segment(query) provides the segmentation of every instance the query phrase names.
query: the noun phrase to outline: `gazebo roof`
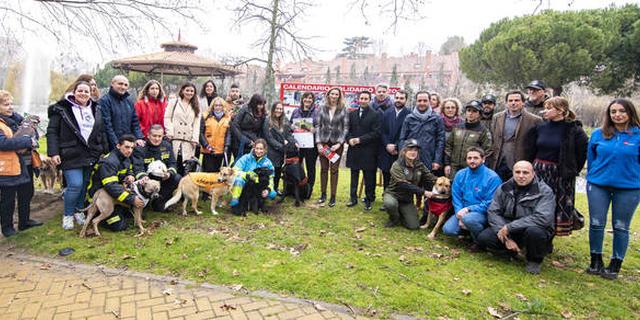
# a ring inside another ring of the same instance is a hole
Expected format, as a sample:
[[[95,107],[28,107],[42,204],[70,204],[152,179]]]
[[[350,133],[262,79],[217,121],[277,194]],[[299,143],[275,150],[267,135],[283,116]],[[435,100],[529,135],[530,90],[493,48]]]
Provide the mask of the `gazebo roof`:
[[[240,73],[234,67],[225,65],[215,60],[194,54],[198,47],[189,43],[183,42],[179,40],[160,44],[164,51],[114,60],[111,63],[112,67],[126,70],[169,75],[196,76],[204,76],[219,77],[234,76]]]

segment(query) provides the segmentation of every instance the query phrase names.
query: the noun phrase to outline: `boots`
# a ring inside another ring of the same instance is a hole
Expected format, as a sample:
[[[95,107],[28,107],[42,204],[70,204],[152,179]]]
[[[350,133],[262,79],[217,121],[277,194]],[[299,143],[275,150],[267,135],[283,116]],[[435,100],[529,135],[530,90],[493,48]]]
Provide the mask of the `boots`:
[[[603,274],[602,273],[604,268],[604,264],[602,258],[602,254],[600,253],[591,253],[591,261],[590,265],[586,270],[587,274],[599,275]]]
[[[622,262],[624,260],[614,258],[609,261],[610,262],[609,266],[602,271],[601,276],[602,277],[606,279],[613,280],[617,279],[619,271],[620,271]]]

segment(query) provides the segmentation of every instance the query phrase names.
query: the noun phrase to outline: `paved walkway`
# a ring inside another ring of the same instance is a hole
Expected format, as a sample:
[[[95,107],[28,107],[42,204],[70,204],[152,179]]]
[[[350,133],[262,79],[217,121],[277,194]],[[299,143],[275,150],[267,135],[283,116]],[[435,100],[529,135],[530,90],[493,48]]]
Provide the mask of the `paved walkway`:
[[[353,319],[349,309],[339,306],[309,302],[303,300],[283,298],[263,293],[247,294],[224,287],[195,284],[152,275],[71,263],[59,260],[50,260],[36,257],[10,254],[0,259],[0,319],[187,319],[227,319],[238,320],[271,319],[275,320],[296,319],[321,320],[328,319]]]

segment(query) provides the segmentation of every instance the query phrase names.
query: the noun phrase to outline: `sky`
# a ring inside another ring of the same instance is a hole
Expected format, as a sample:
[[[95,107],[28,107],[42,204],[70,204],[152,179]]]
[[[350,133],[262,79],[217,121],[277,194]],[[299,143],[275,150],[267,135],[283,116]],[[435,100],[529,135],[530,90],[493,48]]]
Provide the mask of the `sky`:
[[[479,34],[492,23],[506,17],[520,16],[533,13],[540,1],[530,0],[498,0],[492,1],[462,0],[422,0],[420,15],[424,17],[416,21],[401,21],[395,31],[389,29],[390,20],[381,15],[376,3],[385,3],[391,0],[369,0],[372,5],[366,12],[368,19],[364,19],[359,8],[349,9],[348,4],[353,0],[336,0],[316,1],[310,0],[316,4],[305,13],[298,26],[301,35],[313,37],[312,43],[319,49],[314,56],[314,60],[329,60],[341,51],[343,38],[357,36],[367,36],[377,42],[382,51],[395,56],[416,52],[418,42],[422,42],[436,53],[448,37],[456,35],[463,36],[468,45],[478,38]],[[162,31],[157,32],[153,38],[142,41],[137,46],[125,47],[115,54],[107,53],[99,55],[85,45],[75,44],[71,47],[51,45],[47,43],[45,53],[55,56],[63,55],[70,50],[77,50],[85,61],[84,65],[88,68],[104,64],[112,59],[157,51],[161,50],[159,44],[172,38],[176,39],[179,29],[183,40],[196,45],[200,48],[197,53],[218,58],[229,56],[253,57],[260,56],[260,51],[252,45],[257,35],[263,31],[258,24],[243,25],[239,28],[233,26],[234,14],[229,10],[235,6],[237,2],[232,0],[216,0],[205,6],[203,17],[206,30],[188,23],[177,22],[172,35]],[[611,4],[640,3],[640,0],[630,1],[566,0],[543,0],[540,9],[571,10],[606,7]],[[36,38],[39,43],[45,43],[41,38]]]

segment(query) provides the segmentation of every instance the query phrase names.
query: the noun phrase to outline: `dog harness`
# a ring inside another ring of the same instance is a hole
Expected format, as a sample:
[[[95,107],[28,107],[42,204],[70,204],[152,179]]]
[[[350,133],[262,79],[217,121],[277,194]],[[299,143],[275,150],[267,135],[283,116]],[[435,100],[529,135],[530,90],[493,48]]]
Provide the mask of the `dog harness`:
[[[144,205],[144,207],[146,207],[150,200],[148,197],[143,196],[141,192],[138,187],[138,183],[132,183],[133,193],[139,197],[143,201]]]
[[[437,195],[434,195],[434,197],[430,198],[427,201],[429,212],[436,216],[439,216],[451,209],[453,205],[449,197],[444,198],[440,197],[435,197]]]
[[[219,187],[223,187],[227,184],[224,182],[218,182],[218,173],[196,172],[192,172],[188,174],[192,180],[197,186],[202,188],[209,192],[213,189]]]

